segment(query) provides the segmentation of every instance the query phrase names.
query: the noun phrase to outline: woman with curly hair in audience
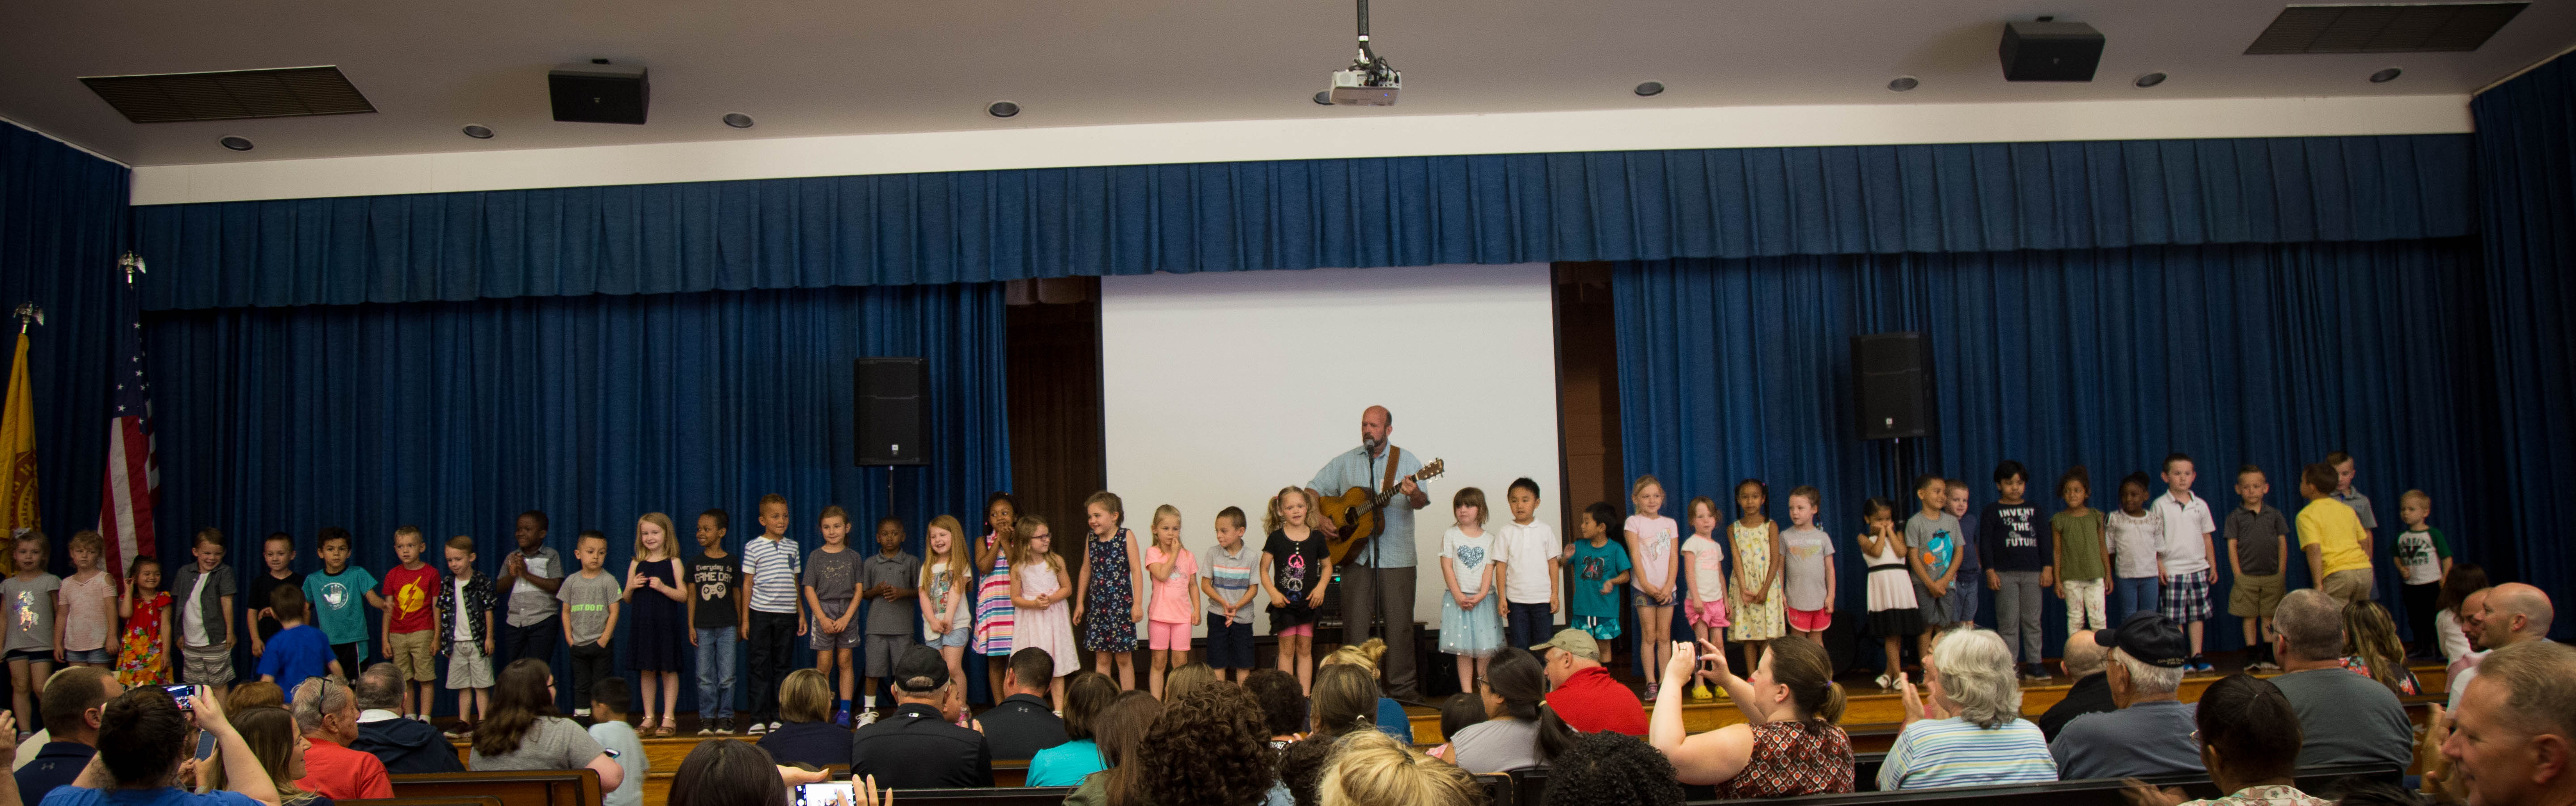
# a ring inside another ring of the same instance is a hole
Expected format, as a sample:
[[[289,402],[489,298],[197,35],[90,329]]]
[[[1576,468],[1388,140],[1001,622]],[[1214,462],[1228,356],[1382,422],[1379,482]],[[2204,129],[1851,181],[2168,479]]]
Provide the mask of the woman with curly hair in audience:
[[[1961,626],[1941,634],[1924,666],[1930,703],[1918,696],[1911,681],[1899,684],[1906,723],[1880,768],[1878,780],[1880,790],[2053,781],[2057,779],[2055,761],[2038,726],[2019,717],[2021,698],[2012,652],[1993,631]]]
[[[1723,650],[1702,643],[1703,655],[1686,642],[1676,642],[1663,679],[1668,681],[1656,699],[1648,735],[1654,746],[1667,756],[1683,784],[1716,785],[1719,799],[1754,798],[1849,792],[1854,790],[1854,759],[1847,734],[1837,724],[1846,703],[1842,689],[1831,680],[1831,660],[1821,645],[1807,641],[1770,641],[1750,681],[1730,672]],[[1694,655],[1714,666],[1699,673],[1718,682],[1748,721],[1687,737],[1682,718],[1682,686],[1668,682],[1690,679]]]
[[[156,806],[279,806],[279,795],[267,770],[227,719],[221,704],[208,687],[198,686],[191,698],[196,726],[162,687],[146,686],[132,689],[103,705],[95,761],[71,786],[59,787],[43,797],[42,806],[103,806],[110,803],[148,802]],[[178,780],[183,761],[192,757],[199,730],[215,735],[219,752],[212,762],[221,765],[230,789],[191,795]]]
[[[1318,806],[1473,806],[1484,803],[1487,795],[1471,775],[1457,766],[1424,755],[1398,743],[1394,738],[1378,731],[1356,731],[1338,739],[1315,789]]]
[[[1141,781],[1146,765],[1139,762],[1139,747],[1164,710],[1163,705],[1144,690],[1130,690],[1120,694],[1092,720],[1090,727],[1107,768],[1087,775],[1079,787],[1063,801],[1068,806],[1137,806],[1141,803]]]
[[[1672,765],[1663,754],[1642,740],[1627,735],[1606,731],[1580,735],[1565,752],[1552,759],[1546,800],[1547,806],[1681,806],[1685,801],[1685,793]],[[1688,648],[1678,645],[1675,651],[1685,656],[1692,654]],[[1811,643],[1798,641],[1774,641],[1770,644]],[[1658,692],[1674,689],[1669,683]]]
[[[1137,746],[1132,803],[1219,806],[1252,806],[1263,803],[1273,784],[1275,766],[1265,741],[1262,712],[1251,696],[1238,685],[1213,681],[1171,698],[1154,725]]]

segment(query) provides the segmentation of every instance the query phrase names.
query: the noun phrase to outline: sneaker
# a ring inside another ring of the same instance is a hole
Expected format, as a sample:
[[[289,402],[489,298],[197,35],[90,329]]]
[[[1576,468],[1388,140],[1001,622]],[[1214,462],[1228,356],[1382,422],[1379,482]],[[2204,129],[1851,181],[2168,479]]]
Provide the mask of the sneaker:
[[[591,711],[588,707],[576,708],[573,715],[577,718],[589,718],[591,715]]]
[[[709,719],[701,720],[701,727],[697,730],[695,735],[700,736],[708,736],[715,735],[715,727],[717,720]]]
[[[878,721],[878,715],[874,708],[868,708],[859,710],[856,722],[856,727],[864,727],[873,724]],[[845,720],[843,724],[850,724]]]
[[[851,710],[846,707],[842,707],[836,710],[832,721],[839,726],[845,728],[851,727]]]
[[[1882,691],[1893,691],[1897,688],[1892,679],[1889,675],[1883,674],[1875,678],[1875,682]]]
[[[781,729],[784,724],[780,721],[774,719],[767,723],[769,731],[775,732]]]
[[[471,739],[473,735],[473,725],[469,723],[463,723],[443,733],[444,737],[451,740],[464,740]]]
[[[762,735],[766,733],[766,727],[765,723],[755,721],[744,731],[745,735],[754,736]]]
[[[716,720],[715,734],[721,736],[728,736],[734,734],[734,721],[732,717],[724,717]]]
[[[1645,689],[1644,699],[1650,701],[1657,699],[1660,692],[1660,684],[1650,683]]]

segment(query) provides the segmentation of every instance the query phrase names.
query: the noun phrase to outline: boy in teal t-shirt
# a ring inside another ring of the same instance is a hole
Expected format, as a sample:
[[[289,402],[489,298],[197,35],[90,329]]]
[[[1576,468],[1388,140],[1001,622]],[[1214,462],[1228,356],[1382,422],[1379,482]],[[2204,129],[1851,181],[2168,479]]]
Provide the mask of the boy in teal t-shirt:
[[[323,631],[343,669],[358,669],[360,660],[367,655],[370,634],[365,617],[365,605],[383,600],[374,593],[379,581],[368,570],[349,564],[353,537],[343,528],[326,526],[320,534],[316,549],[325,562],[322,571],[306,575],[303,585],[305,595],[316,616],[317,626]]]
[[[1596,502],[1577,517],[1580,539],[1571,548],[1570,566],[1575,570],[1576,581],[1570,592],[1571,626],[1584,631],[1600,641],[1600,662],[1611,663],[1611,650],[1608,641],[1621,635],[1618,589],[1630,579],[1631,563],[1626,548],[1608,540],[1609,531],[1619,520],[1617,510],[1606,502]]]

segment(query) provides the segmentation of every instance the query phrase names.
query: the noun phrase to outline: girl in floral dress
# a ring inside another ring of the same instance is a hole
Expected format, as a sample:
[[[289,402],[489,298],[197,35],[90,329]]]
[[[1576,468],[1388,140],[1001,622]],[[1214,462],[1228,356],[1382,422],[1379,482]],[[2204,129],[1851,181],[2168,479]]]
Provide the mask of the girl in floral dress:
[[[161,567],[155,559],[140,558],[134,561],[119,607],[119,613],[125,620],[121,636],[122,642],[116,672],[119,684],[129,687],[160,684],[167,678],[165,663],[171,631],[167,607],[171,601],[170,595],[161,589]]]

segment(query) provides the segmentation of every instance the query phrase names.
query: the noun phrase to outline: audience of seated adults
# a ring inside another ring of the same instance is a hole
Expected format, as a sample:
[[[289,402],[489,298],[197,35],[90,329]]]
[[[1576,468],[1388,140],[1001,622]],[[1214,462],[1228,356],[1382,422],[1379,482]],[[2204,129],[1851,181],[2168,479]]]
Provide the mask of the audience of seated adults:
[[[1881,766],[1877,781],[1881,790],[2054,781],[2058,776],[2044,736],[2035,725],[2019,717],[2021,696],[2011,651],[1993,631],[1960,626],[1940,635],[1924,665],[1929,704],[1918,696],[1911,681],[1899,685],[1906,722]]]
[[[1096,725],[1099,715],[1122,695],[1114,680],[1101,673],[1084,671],[1068,676],[1065,687],[1064,728],[1069,741],[1033,754],[1027,766],[1025,777],[1026,786],[1078,786],[1085,777],[1106,767],[1097,737]]]
[[[603,747],[580,725],[556,714],[556,680],[547,662],[534,658],[523,658],[506,665],[494,679],[491,711],[474,732],[467,766],[474,771],[592,769],[598,773],[602,792],[616,791],[623,783],[623,768],[605,754]]]
[[[1322,669],[1337,665],[1349,665],[1365,670],[1373,688],[1381,688],[1378,684],[1379,663],[1387,650],[1383,639],[1372,638],[1362,644],[1344,646],[1331,653],[1317,664],[1319,680]],[[1410,719],[1399,702],[1382,694],[1375,699],[1375,712],[1373,721],[1378,730],[1385,732],[1407,746],[1412,746],[1413,740]]]
[[[448,739],[427,722],[404,718],[399,712],[402,690],[407,684],[396,666],[390,663],[378,663],[365,668],[353,683],[359,715],[357,723],[358,735],[349,748],[374,755],[381,761],[385,770],[391,774],[458,772],[466,769]]]
[[[2109,712],[2117,709],[2107,678],[2108,651],[2094,639],[2094,630],[2081,630],[2071,635],[2065,644],[2060,665],[2065,674],[2072,682],[2062,698],[2045,711],[2037,721],[2047,739],[2053,742],[2067,723],[2084,714]]]
[[[348,747],[357,739],[359,710],[351,688],[327,678],[308,678],[292,692],[292,712],[305,739],[310,743],[305,753],[306,776],[294,782],[294,787],[337,800],[391,798],[393,793],[386,767],[376,756]]]
[[[2491,651],[2530,640],[2545,640],[2554,620],[2554,606],[2546,593],[2531,585],[2520,583],[2508,583],[2488,588],[2476,611],[2464,611],[2476,625],[2475,645],[2482,650]],[[2448,688],[2448,707],[2456,712],[2468,684],[2480,673],[2482,661],[2464,668],[2450,678]]]
[[[1848,736],[1838,723],[1846,703],[1842,689],[1831,680],[1832,661],[1821,645],[1805,640],[1770,641],[1750,679],[1734,675],[1722,650],[1714,645],[1674,643],[1650,724],[1652,746],[1663,753],[1680,783],[1715,786],[1720,799],[1759,798],[1854,791],[1854,759]],[[1747,722],[1686,736],[1681,703],[1696,670],[1725,691]],[[1561,760],[1553,768],[1565,769]]]
[[[1648,727],[1644,705],[1634,691],[1611,677],[1602,665],[1596,640],[1580,629],[1564,629],[1554,634],[1549,641],[1535,646],[1552,687],[1546,701],[1551,711],[1575,732],[1588,733],[1607,730],[1633,736],[1645,737]]]
[[[1328,740],[1330,749],[1314,782],[1297,801],[1302,806],[1472,806],[1486,802],[1485,792],[1471,774],[1451,764],[1424,755],[1378,731],[1356,731]]]
[[[873,776],[880,785],[895,789],[992,787],[992,752],[983,732],[954,724],[965,707],[962,681],[950,681],[948,666],[939,651],[919,644],[899,648],[888,679],[896,706],[895,712],[855,731],[850,738],[849,762],[852,776]]]
[[[2546,640],[2516,640],[2498,647],[2479,664],[2480,673],[2462,694],[2451,731],[2441,746],[2442,755],[2465,785],[2469,803],[2479,806],[2562,806],[2576,802],[2576,648]]]
[[[2193,720],[2195,751],[2222,797],[2192,801],[2178,789],[2156,791],[2141,785],[2132,785],[2132,802],[2140,806],[2328,806],[2332,802],[2298,790],[2294,780],[2304,733],[2288,699],[2270,682],[2241,673],[2213,682],[2203,690]]]
[[[807,764],[817,766],[850,763],[852,730],[833,721],[834,702],[829,679],[823,672],[808,668],[789,672],[779,687],[777,715],[782,724],[758,738],[757,744],[781,764]]]
[[[2115,629],[2094,633],[2094,640],[2110,652],[2105,675],[2118,710],[2076,717],[2048,744],[2062,779],[2124,778],[2202,771],[2200,746],[2191,739],[2195,716],[2195,705],[2179,701],[2178,690],[2187,668],[2190,649],[2183,630],[2156,611],[2135,612]]]
[[[2402,698],[2420,693],[2420,682],[2405,662],[2405,649],[2397,635],[2394,622],[2385,608],[2373,601],[2365,600],[2348,604],[2342,612],[2347,639],[2342,663],[2346,668],[2381,683]]]
[[[41,713],[51,739],[35,749],[31,762],[19,768],[13,776],[21,798],[30,801],[42,799],[56,787],[71,784],[97,752],[98,732],[106,703],[125,692],[111,671],[101,667],[71,666],[54,673],[44,682],[41,692]]]
[[[306,757],[311,745],[293,714],[281,708],[263,706],[228,712],[231,722],[267,774],[280,799],[281,806],[331,806],[333,799],[320,793],[304,791],[294,782],[306,776]],[[224,788],[219,765],[200,764],[200,779],[207,780],[208,788]]]
[[[1053,659],[1046,650],[1030,647],[1017,650],[1009,656],[1001,685],[1002,698],[990,708],[978,715],[996,759],[1029,760],[1038,752],[1067,743],[1070,739],[1065,718],[1057,714],[1046,699],[1053,676]]]
[[[132,689],[105,703],[98,729],[96,762],[85,769],[72,785],[56,788],[42,797],[41,806],[108,806],[112,804],[148,804],[154,806],[280,806],[279,795],[268,773],[232,725],[221,705],[208,689],[198,688],[192,713],[180,709],[168,692],[155,685]],[[228,788],[194,795],[177,778],[184,761],[193,757],[198,730],[214,735],[218,754],[207,763],[221,765]],[[0,723],[11,721],[0,715]]]
[[[1099,806],[1113,802],[1126,803],[1137,785],[1134,777],[1140,770],[1135,768],[1121,769],[1139,758],[1139,746],[1163,713],[1163,704],[1144,690],[1130,690],[1120,693],[1092,719],[1092,730],[1104,767],[1084,776],[1076,790],[1065,802],[1070,806]]]
[[[2387,686],[2343,668],[2342,659],[2346,640],[2342,613],[2344,602],[2316,589],[2300,589],[2284,595],[2271,621],[2275,652],[2284,672],[2270,679],[2295,710],[2306,740],[2298,760],[2298,766],[2385,765],[2404,767],[2409,763],[2414,733],[2401,701]]]
[[[1473,773],[1495,773],[1545,764],[1539,745],[1541,712],[1547,692],[1547,678],[1541,662],[1526,650],[1506,647],[1496,654],[1487,667],[1480,696],[1486,719],[1449,736],[1448,760]]]

